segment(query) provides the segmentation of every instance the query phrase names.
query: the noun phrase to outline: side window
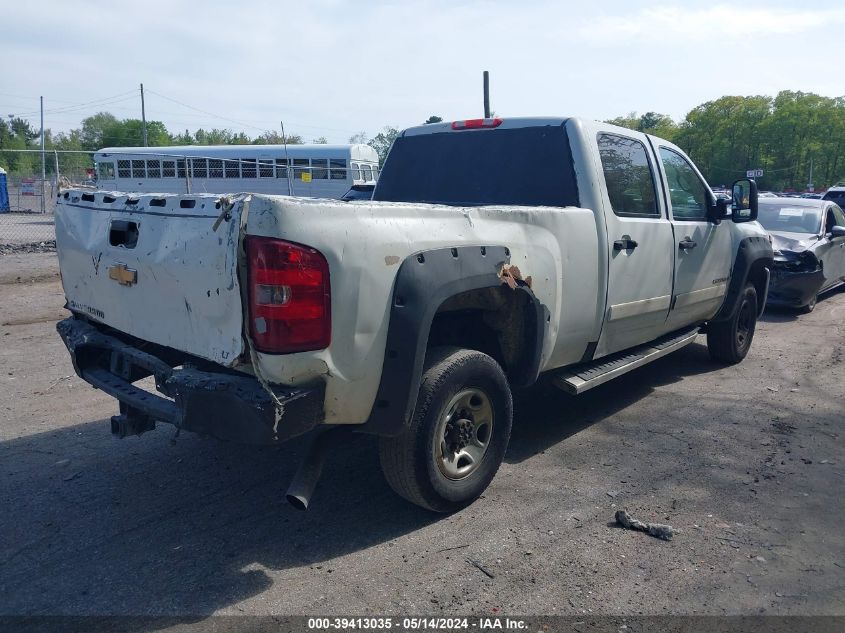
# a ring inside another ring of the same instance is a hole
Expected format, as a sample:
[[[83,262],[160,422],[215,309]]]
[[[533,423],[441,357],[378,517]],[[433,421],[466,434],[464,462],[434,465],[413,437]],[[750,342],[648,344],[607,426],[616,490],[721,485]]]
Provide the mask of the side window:
[[[115,175],[114,163],[109,161],[107,162],[102,162],[97,164],[98,170],[98,175],[99,179],[104,180],[110,180],[114,179]]]
[[[302,175],[307,173],[310,174],[309,164],[309,159],[293,158],[292,163],[294,167],[293,172],[293,177],[298,180],[302,178]]]
[[[681,155],[669,149],[661,147],[659,151],[668,184],[673,217],[677,220],[687,220],[706,221],[709,197],[705,188],[706,186],[700,179],[691,166]]]
[[[831,209],[834,216],[834,224],[840,226],[845,226],[845,214],[839,206],[835,205]]]
[[[361,173],[360,168],[358,163],[352,163],[351,165],[352,177],[353,180],[360,180],[361,178]]]
[[[162,177],[167,178],[171,178],[175,177],[175,162],[173,161],[164,160],[162,163]]]
[[[612,134],[599,134],[598,145],[606,184],[613,212],[620,216],[649,217],[659,217],[652,171],[644,145],[636,140]]]
[[[223,178],[223,163],[222,159],[209,159],[208,164],[208,178]]]
[[[251,159],[245,158],[241,160],[241,168],[242,178],[257,178],[257,172],[256,159]]]
[[[346,159],[329,159],[330,170],[329,175],[330,179],[345,180],[346,178]]]
[[[287,159],[283,158],[275,158],[276,168],[276,178],[288,178],[288,166]]]
[[[147,160],[147,169],[148,177],[157,179],[161,177],[161,160]]]
[[[224,172],[226,178],[240,178],[240,163],[239,159],[224,159]]]
[[[312,179],[327,179],[328,175],[328,171],[327,169],[328,163],[328,159],[311,159],[312,171]]]
[[[145,160],[131,160],[131,172],[132,178],[146,178],[145,169]]]
[[[177,171],[177,177],[182,179],[186,178],[186,159],[179,159],[176,161]]]
[[[130,165],[130,160],[121,159],[117,161],[118,173],[119,178],[131,178]]]
[[[365,181],[369,182],[373,180],[372,174],[372,170],[370,165],[361,165],[362,173],[362,177]]]
[[[274,163],[273,159],[258,159],[259,171],[259,177],[264,178],[274,178],[274,171],[273,167]]]
[[[192,177],[197,178],[208,178],[207,159],[203,158],[194,158],[191,163],[192,169]]]

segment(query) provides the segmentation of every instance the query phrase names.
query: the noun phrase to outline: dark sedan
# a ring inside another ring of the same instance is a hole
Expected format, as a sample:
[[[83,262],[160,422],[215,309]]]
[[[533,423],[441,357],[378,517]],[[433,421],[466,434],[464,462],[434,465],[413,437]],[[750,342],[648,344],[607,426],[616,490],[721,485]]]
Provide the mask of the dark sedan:
[[[830,200],[779,198],[760,198],[758,220],[771,235],[775,257],[768,294],[768,304],[795,308],[809,313],[815,306],[819,293],[831,288],[845,280],[845,217],[841,208]]]
[[[371,200],[374,190],[375,184],[364,184],[362,185],[353,185],[340,199],[344,201],[361,200]]]

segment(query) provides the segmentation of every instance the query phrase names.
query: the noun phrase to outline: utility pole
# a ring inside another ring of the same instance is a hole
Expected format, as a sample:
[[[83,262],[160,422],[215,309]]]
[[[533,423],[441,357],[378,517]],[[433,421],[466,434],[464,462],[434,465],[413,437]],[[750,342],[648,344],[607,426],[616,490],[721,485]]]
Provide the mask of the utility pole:
[[[40,139],[41,161],[41,212],[42,214],[46,213],[46,207],[45,196],[46,192],[45,188],[46,170],[45,145],[44,114],[44,100],[42,95],[40,98],[40,116],[41,128]]]
[[[808,191],[813,192],[814,192],[813,175],[813,160],[811,156],[810,160],[809,173],[808,187]]]
[[[145,114],[144,89],[142,82],[140,85],[142,123],[143,129],[143,146],[146,147],[148,146],[147,128]]]
[[[489,90],[489,72],[485,70],[483,73],[483,92],[484,114],[484,118],[490,118],[491,114],[490,113]]]
[[[291,177],[290,160],[289,158],[287,144],[283,121],[280,121],[282,136],[284,147],[286,168],[286,172],[288,185],[289,195],[291,196],[293,195]]]

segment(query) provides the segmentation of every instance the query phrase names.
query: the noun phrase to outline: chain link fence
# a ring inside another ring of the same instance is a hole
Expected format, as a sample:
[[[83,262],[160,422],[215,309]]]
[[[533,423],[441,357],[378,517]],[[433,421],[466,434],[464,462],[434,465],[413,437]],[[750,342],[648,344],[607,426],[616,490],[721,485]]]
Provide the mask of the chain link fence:
[[[0,209],[0,255],[12,252],[45,251],[54,247],[55,239],[54,214],[59,185],[64,184],[93,184],[93,152],[45,152],[45,176],[42,180],[40,153],[29,150],[11,150],[5,149],[0,152],[0,166],[6,169],[6,185],[8,193],[8,209]],[[18,168],[10,170],[10,164]],[[27,160],[16,160],[23,157]]]
[[[0,168],[11,163],[18,169],[7,170],[9,209],[0,209],[0,254],[28,250],[38,251],[55,245],[54,213],[59,188],[70,186],[107,187],[126,192],[153,191],[157,193],[223,193],[250,192],[338,199],[347,194],[352,185],[369,185],[369,195],[379,174],[379,163],[342,152],[307,156],[302,153],[288,157],[287,148],[280,157],[272,154],[247,158],[229,158],[222,156],[187,155],[149,148],[144,151],[121,155],[118,151],[106,159],[100,157],[99,174],[95,175],[94,152],[45,152],[45,178],[41,178],[41,154],[35,150],[0,150]],[[26,160],[8,159],[16,152]]]

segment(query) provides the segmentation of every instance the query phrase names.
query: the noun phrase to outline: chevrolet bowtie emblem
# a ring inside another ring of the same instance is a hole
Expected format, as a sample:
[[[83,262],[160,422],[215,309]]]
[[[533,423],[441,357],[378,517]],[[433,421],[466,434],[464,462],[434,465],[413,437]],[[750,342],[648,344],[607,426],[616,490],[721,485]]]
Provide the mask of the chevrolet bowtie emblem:
[[[124,263],[116,263],[109,268],[109,275],[110,279],[118,281],[121,285],[130,286],[137,283],[137,271],[129,268]]]

